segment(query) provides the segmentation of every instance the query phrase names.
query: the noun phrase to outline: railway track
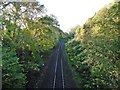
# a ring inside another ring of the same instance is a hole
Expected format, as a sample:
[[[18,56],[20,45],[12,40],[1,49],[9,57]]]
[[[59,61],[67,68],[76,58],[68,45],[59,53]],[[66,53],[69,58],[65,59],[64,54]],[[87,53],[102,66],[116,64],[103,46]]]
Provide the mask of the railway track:
[[[61,45],[61,43],[58,49],[57,58],[55,66],[55,72],[54,77],[53,81],[54,79],[53,84],[53,90],[56,88],[63,88],[64,90],[64,79],[63,66],[62,58],[60,57],[61,55],[60,56],[61,52],[60,54]]]
[[[53,90],[56,89],[61,88],[59,89],[70,88],[76,88],[76,84],[74,82],[71,71],[69,68],[67,61],[67,56],[66,58],[65,51],[64,43],[62,40],[56,47],[52,54],[51,55],[49,59],[48,57],[48,61],[49,61],[45,68],[44,72],[44,76],[43,78],[38,80],[38,82],[36,86],[36,88],[52,88]]]

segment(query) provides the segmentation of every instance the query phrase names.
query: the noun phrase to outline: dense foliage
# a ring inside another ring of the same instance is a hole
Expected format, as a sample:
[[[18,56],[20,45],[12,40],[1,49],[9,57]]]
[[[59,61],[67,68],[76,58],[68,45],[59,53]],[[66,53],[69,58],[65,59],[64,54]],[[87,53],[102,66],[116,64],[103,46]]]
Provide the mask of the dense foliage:
[[[82,26],[79,26],[75,27],[74,34],[73,32],[74,38],[70,39],[70,36],[68,41],[67,45],[66,43],[69,62],[69,63],[74,73],[73,74],[77,83],[79,87],[84,88],[117,88],[119,87],[120,79],[119,75],[120,73],[120,56],[119,58],[120,50],[119,48],[120,44],[119,37],[120,33],[119,29],[120,17],[120,2],[114,2],[109,5],[109,7],[104,7],[95,14],[92,18],[88,19],[86,23]]]
[[[2,60],[3,64],[2,67],[3,72],[2,76],[3,80],[2,79],[3,87],[4,88],[24,88],[27,82],[27,77],[30,72],[36,71],[36,72],[41,70],[42,64],[46,63],[45,62],[45,58],[44,58],[46,53],[50,53],[48,52],[58,43],[59,39],[65,35],[59,28],[59,24],[55,16],[53,15],[48,16],[45,12],[46,10],[44,6],[37,2],[18,2],[20,3],[14,2],[1,2],[0,4],[1,12],[0,17],[2,17],[0,23],[2,24],[1,29],[3,30],[0,30],[2,34],[2,49],[3,47],[2,53],[3,51],[2,57],[3,59]]]
[[[3,47],[3,51],[2,55],[3,59],[2,57],[3,63],[2,61],[3,65],[3,69],[2,67],[3,73],[2,71],[3,75],[3,80],[2,78],[3,82],[4,83],[2,83],[4,87],[13,87],[14,84],[14,88],[18,88],[23,87],[26,83],[26,79],[25,81],[26,77],[24,73],[23,74],[24,68],[23,70],[22,63],[21,65],[18,61],[18,57],[17,59],[16,54],[14,50],[15,49],[10,49],[10,47],[5,47],[7,48]]]

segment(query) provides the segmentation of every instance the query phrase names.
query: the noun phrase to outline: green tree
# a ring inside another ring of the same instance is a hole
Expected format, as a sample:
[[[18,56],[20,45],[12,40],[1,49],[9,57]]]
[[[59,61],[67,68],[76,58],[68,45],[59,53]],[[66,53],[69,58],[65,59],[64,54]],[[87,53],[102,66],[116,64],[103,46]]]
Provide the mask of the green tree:
[[[120,43],[119,42],[119,27],[120,17],[119,19],[120,13],[119,15],[120,2],[114,2],[109,5],[109,8],[105,7],[104,7],[96,13],[93,17],[88,19],[84,25],[74,30],[75,32],[75,34],[73,40],[80,42],[76,45],[75,45],[72,47],[71,48],[69,44],[67,44],[67,49],[70,65],[74,65],[73,70],[74,70],[76,74],[74,74],[76,78],[76,80],[79,86],[86,88],[86,87],[93,88],[118,88],[119,86],[120,79],[119,75],[120,63],[119,64],[120,58],[119,60],[120,49],[118,48]],[[84,50],[83,51],[79,51],[79,48],[74,51],[73,48],[74,48],[77,47],[84,48]],[[83,73],[87,71],[88,72],[90,73],[87,73],[87,76]],[[83,58],[83,60],[82,62],[78,59]],[[73,50],[75,55],[72,55],[72,52]],[[82,56],[83,52],[86,55]],[[70,42],[73,43],[75,42]]]

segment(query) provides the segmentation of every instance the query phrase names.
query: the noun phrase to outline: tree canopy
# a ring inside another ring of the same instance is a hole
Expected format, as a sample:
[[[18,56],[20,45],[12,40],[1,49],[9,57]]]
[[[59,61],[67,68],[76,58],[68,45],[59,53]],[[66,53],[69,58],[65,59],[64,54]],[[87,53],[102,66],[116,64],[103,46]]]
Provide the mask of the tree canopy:
[[[120,45],[119,36],[120,32],[119,34],[120,13],[118,12],[120,12],[119,7],[120,9],[120,2],[114,2],[109,5],[109,9],[108,7],[104,7],[100,10],[92,17],[88,19],[84,25],[74,29],[74,37],[70,39],[66,45],[67,46],[67,50],[69,61],[69,63],[74,72],[73,73],[76,81],[79,87],[88,88],[118,88],[119,86],[120,79],[119,75],[120,65],[120,60],[119,56],[120,52],[119,45]]]
[[[43,4],[41,4],[38,2],[1,2],[0,5],[1,11],[2,9],[0,16],[2,17],[0,21],[1,25],[2,23],[1,31],[0,29],[2,36],[2,49],[3,47],[2,53],[3,60],[2,58],[3,65],[2,63],[3,69],[2,67],[3,73],[2,78],[3,76],[2,84],[3,82],[3,88],[13,88],[14,85],[14,88],[24,88],[28,81],[27,80],[28,76],[26,75],[29,74],[31,72],[35,71],[37,72],[41,70],[42,64],[45,64],[46,62],[45,58],[44,58],[47,53],[49,53],[52,48],[55,47],[61,37],[65,36],[61,29],[60,31],[59,25],[57,19],[54,15],[50,15],[50,16],[46,14],[46,9]]]

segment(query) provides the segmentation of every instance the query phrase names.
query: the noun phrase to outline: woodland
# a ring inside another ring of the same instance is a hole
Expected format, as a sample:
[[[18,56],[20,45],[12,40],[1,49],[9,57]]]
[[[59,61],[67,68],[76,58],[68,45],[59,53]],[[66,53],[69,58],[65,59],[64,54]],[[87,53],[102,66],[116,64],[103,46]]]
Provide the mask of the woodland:
[[[120,48],[119,50],[120,43],[120,28],[119,30],[120,24],[120,2],[116,2],[109,4],[109,7],[104,7],[99,10],[95,15],[87,20],[84,25],[77,25],[76,27],[72,28],[70,32],[66,33],[61,30],[59,23],[55,15],[47,15],[46,12],[47,12],[46,7],[42,4],[38,2],[0,2],[0,25],[1,23],[0,30],[0,56],[1,58],[0,63],[0,67],[2,67],[2,88],[26,88],[31,82],[35,83],[37,80],[37,75],[41,75],[43,65],[46,65],[47,61],[47,57],[52,51],[56,46],[61,39],[66,39],[65,48],[68,59],[68,63],[72,72],[73,77],[76,83],[79,88],[120,88]],[[34,81],[31,78],[33,75]]]

